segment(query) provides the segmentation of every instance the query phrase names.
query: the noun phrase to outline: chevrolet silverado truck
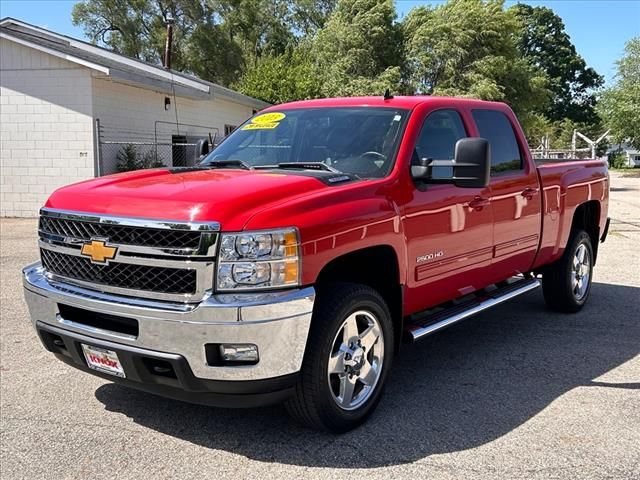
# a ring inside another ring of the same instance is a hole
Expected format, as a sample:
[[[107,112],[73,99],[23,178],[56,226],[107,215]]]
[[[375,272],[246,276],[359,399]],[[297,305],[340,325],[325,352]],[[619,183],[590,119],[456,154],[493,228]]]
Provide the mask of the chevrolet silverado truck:
[[[312,428],[343,432],[362,424],[377,405],[402,340],[412,342],[540,286],[549,308],[576,313],[588,300],[599,243],[606,238],[609,182],[606,163],[598,160],[534,162],[514,112],[503,103],[422,96],[345,98],[294,102],[264,109],[234,131],[195,166],[130,172],[81,182],[55,191],[41,210],[38,230],[41,261],[24,268],[24,289],[33,324],[45,348],[71,366],[115,382],[165,397],[214,406],[247,407],[284,402],[294,418]]]

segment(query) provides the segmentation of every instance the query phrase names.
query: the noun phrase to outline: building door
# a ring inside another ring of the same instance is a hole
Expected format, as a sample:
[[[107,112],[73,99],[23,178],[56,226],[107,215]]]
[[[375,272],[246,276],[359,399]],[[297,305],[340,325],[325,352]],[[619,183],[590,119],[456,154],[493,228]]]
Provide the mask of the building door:
[[[182,144],[187,144],[187,137],[183,135],[172,135],[172,152],[171,150],[172,158],[172,167],[182,167],[187,166],[187,146]]]

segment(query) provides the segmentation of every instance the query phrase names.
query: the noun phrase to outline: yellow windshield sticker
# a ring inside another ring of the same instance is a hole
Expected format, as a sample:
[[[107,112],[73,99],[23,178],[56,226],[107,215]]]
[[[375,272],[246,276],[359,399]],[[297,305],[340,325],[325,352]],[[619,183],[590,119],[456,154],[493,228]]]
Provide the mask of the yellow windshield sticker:
[[[255,123],[251,123],[246,125],[241,128],[243,130],[249,130],[268,129],[272,129],[276,128],[279,124],[280,123],[261,123],[257,124]]]
[[[267,113],[254,117],[251,121],[251,123],[256,124],[272,124],[281,121],[287,116],[283,113],[279,112],[273,112],[271,113]],[[270,127],[273,128],[275,127]]]

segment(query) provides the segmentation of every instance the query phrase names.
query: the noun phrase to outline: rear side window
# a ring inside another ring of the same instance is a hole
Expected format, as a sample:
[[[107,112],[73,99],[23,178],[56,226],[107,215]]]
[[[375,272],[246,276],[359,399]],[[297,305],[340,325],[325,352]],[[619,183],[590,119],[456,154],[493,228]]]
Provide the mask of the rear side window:
[[[521,170],[523,167],[523,161],[514,130],[511,123],[506,115],[500,111],[490,110],[473,110],[472,115],[479,131],[480,136],[488,140],[491,150],[491,174],[498,174],[504,172]]]
[[[438,110],[430,114],[425,121],[422,128],[415,148],[414,157],[414,163],[419,159],[428,158],[434,160],[453,160],[457,141],[467,136],[460,114],[454,110]],[[452,167],[434,167],[432,173],[433,178],[450,178],[453,174]]]

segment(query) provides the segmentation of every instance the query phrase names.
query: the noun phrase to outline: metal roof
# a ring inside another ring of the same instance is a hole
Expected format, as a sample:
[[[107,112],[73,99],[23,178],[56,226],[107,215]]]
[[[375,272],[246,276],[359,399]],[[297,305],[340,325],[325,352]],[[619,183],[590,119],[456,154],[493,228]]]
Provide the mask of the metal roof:
[[[259,109],[266,108],[270,104],[213,83],[208,82],[197,77],[178,72],[122,55],[86,42],[63,35],[11,18],[3,18],[0,22],[0,37],[81,65],[96,71],[98,76],[122,83],[145,87],[168,93],[175,91],[175,95],[199,99],[219,98]]]

